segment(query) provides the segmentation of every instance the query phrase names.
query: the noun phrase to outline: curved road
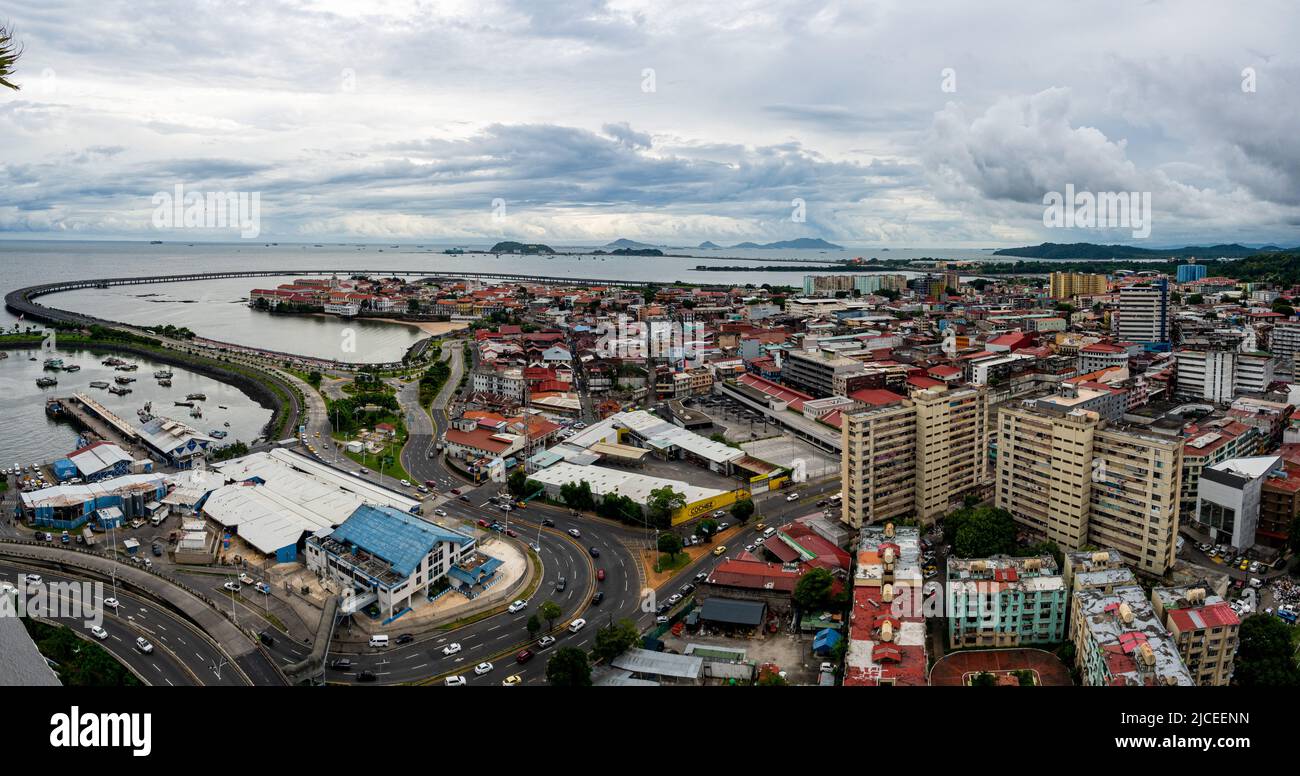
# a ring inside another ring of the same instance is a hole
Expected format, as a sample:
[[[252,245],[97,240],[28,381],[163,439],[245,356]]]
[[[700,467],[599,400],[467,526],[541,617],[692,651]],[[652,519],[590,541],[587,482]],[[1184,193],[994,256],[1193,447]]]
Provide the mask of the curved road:
[[[119,586],[115,596],[119,602],[118,610],[104,609],[103,626],[110,636],[102,642],[94,638],[80,618],[49,618],[79,632],[104,648],[129,667],[149,685],[165,685],[242,686],[246,684],[241,674],[230,665],[226,656],[188,621],[153,601]],[[51,582],[95,582],[89,578],[5,560],[0,562],[0,575],[14,580],[21,573],[40,574],[46,589]],[[146,655],[135,648],[136,638],[141,636],[153,644],[153,653]],[[103,587],[105,598],[114,596],[111,584]]]

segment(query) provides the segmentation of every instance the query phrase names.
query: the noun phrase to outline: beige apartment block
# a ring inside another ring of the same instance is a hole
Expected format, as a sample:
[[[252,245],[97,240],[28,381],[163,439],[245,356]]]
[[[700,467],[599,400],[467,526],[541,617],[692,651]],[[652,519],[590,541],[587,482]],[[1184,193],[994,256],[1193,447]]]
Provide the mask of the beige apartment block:
[[[1019,523],[1057,544],[1066,552],[1081,550],[1086,544],[1117,549],[1135,570],[1160,577],[1173,565],[1176,546],[1182,449],[1180,440],[1155,437],[1117,426],[1110,426],[1094,412],[1080,409],[1057,415],[1028,403],[999,410],[997,421],[996,505],[1009,511]]]

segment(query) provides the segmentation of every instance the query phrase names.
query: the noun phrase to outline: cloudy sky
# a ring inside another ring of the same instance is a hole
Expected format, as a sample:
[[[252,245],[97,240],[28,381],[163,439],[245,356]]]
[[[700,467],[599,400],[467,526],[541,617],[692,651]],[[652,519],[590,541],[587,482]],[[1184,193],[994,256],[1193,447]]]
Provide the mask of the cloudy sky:
[[[0,93],[0,238],[152,239],[156,191],[257,191],[261,201],[261,239],[481,241],[509,237],[565,244],[603,242],[618,237],[676,245],[817,236],[844,243],[923,247],[987,247],[1054,241],[1135,242],[1129,229],[1051,229],[1043,226],[1044,193],[1062,190],[1151,192],[1151,245],[1221,242],[1300,244],[1300,72],[1295,41],[1300,9],[1294,2],[919,2],[669,2],[665,0],[333,0],[202,2],[182,0],[10,0],[1,11],[26,47],[16,78],[23,90]],[[186,239],[238,239],[232,230],[203,230]],[[793,219],[795,199],[803,201],[805,220]]]

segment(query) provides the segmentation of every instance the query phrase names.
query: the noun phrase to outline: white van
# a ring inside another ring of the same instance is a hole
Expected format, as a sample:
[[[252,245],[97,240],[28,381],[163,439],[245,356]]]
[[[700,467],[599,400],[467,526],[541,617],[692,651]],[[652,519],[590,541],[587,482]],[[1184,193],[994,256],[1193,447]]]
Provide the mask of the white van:
[[[776,527],[768,527],[763,533],[764,538],[770,538],[774,535],[776,531]]]
[[[369,646],[372,648],[387,648],[389,645],[389,638],[387,635],[379,634],[377,635],[372,635],[369,640]]]
[[[570,633],[578,633],[586,624],[585,619],[578,618],[571,622],[568,628]]]

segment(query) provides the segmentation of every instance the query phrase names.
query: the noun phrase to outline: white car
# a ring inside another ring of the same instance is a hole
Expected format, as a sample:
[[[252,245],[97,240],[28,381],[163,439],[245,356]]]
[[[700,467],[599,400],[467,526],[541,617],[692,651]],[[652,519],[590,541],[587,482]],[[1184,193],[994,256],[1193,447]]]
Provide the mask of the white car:
[[[136,648],[143,654],[151,654],[154,648],[152,644],[143,637],[138,637],[135,643]]]
[[[37,574],[25,574],[25,580],[28,585],[39,585],[43,583],[42,577]]]
[[[411,482],[405,479],[401,479],[403,480],[400,480],[401,485],[405,487],[411,487]]]
[[[435,515],[445,517],[449,514],[443,509],[440,508],[435,510]]]
[[[242,589],[242,587],[239,582],[233,581],[228,581],[223,584],[224,589],[233,593],[238,592]]]
[[[112,609],[116,611],[119,606],[119,601],[114,597],[110,597],[103,600],[104,607]]]
[[[476,675],[481,676],[490,672],[494,669],[494,665],[490,662],[485,661],[475,666],[474,671]]]
[[[523,610],[527,607],[528,603],[527,601],[519,600],[515,600],[508,608],[508,613],[516,613]]]
[[[791,493],[786,497],[786,501],[791,502],[799,499],[801,494],[795,493]]]
[[[450,643],[442,649],[442,654],[445,656],[449,656],[457,654],[463,649],[460,643]]]
[[[581,535],[579,529],[573,528],[568,530],[569,535],[579,539]]]
[[[458,676],[450,676],[445,678],[444,682],[445,686],[451,687],[460,686],[466,686],[467,682],[465,677],[457,675]]]
[[[579,618],[572,621],[568,627],[569,633],[576,633],[583,629],[587,623],[585,619]]]
[[[556,640],[553,636],[548,635],[541,637],[537,644],[538,648],[544,649],[555,643]]]
[[[109,635],[107,631],[101,626],[93,626],[90,630],[93,636],[101,641],[107,639]]]

